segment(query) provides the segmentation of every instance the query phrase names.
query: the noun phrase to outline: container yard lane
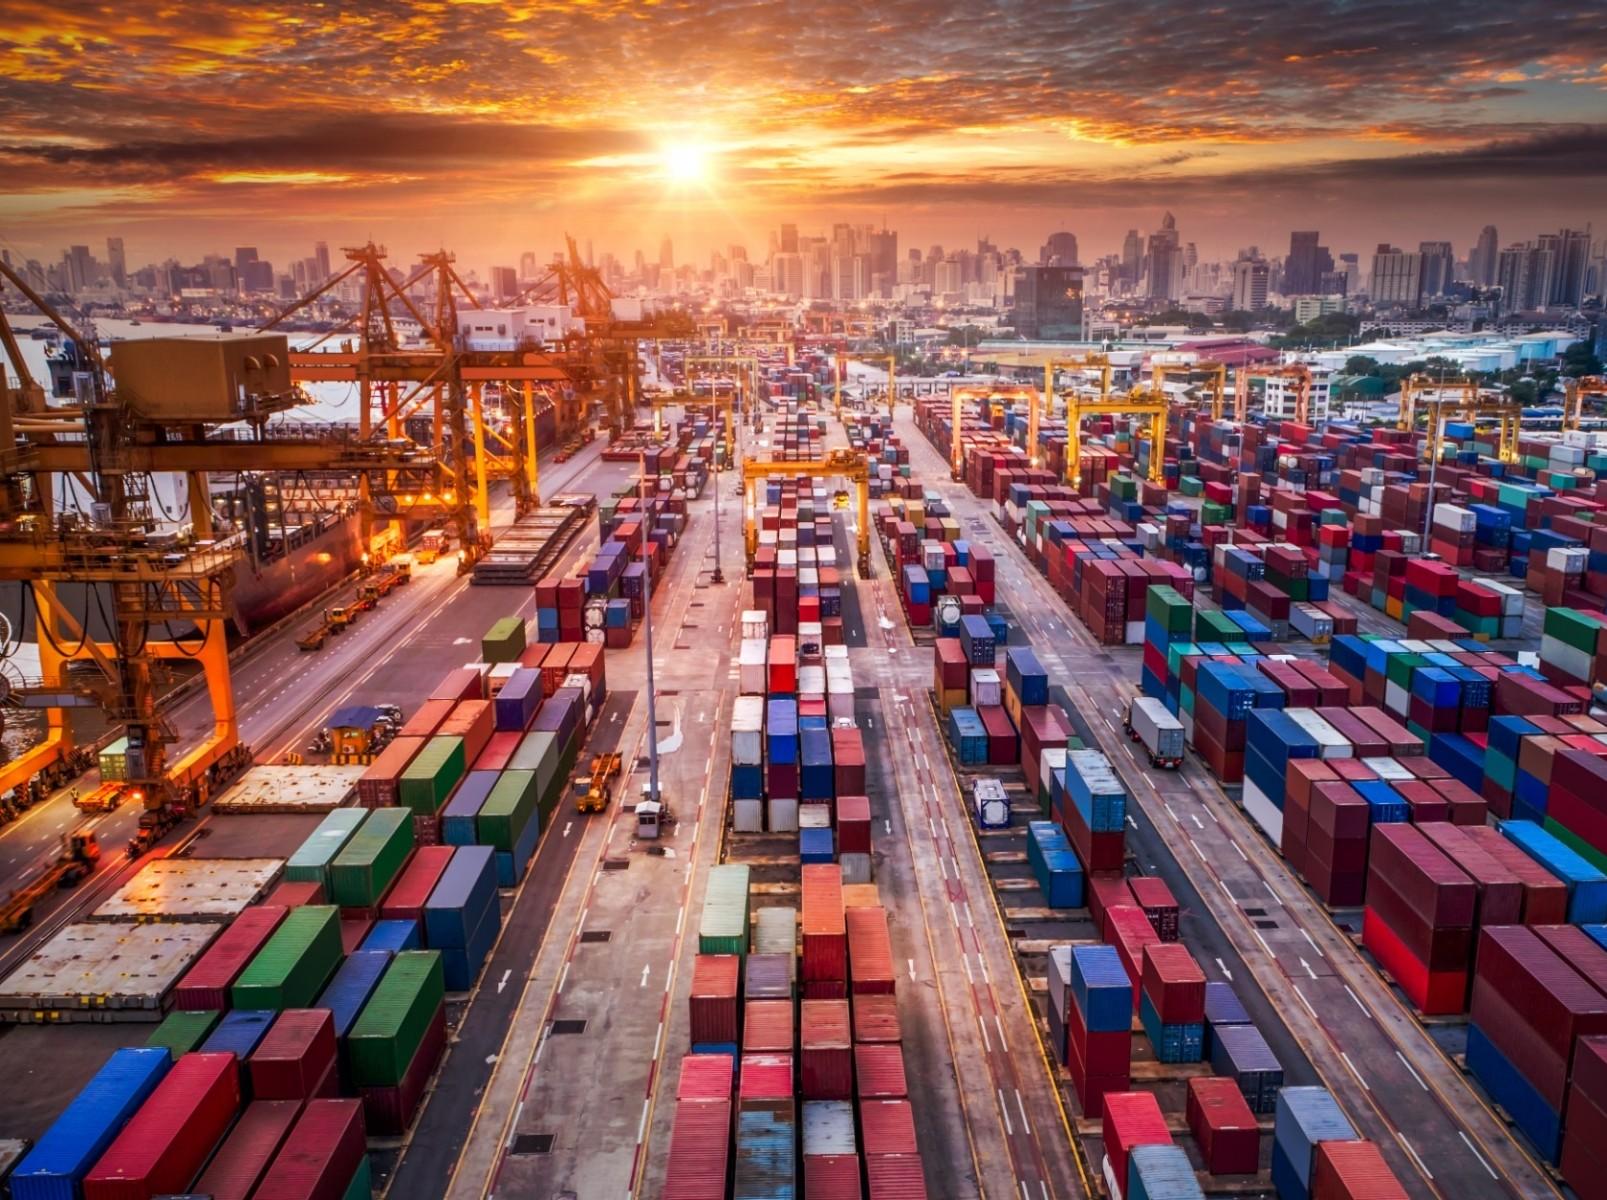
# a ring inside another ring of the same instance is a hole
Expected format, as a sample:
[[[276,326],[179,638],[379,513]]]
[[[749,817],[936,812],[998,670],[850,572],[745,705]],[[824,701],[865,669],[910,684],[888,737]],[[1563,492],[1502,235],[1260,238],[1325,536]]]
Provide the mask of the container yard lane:
[[[898,422],[919,478],[935,482],[968,534],[995,549],[1012,618],[1069,699],[1082,736],[1091,738],[1116,766],[1150,829],[1175,858],[1178,871],[1215,926],[1227,953],[1200,956],[1227,979],[1244,971],[1253,976],[1285,1031],[1284,1046],[1295,1041],[1367,1136],[1378,1142],[1399,1177],[1416,1181],[1412,1193],[1461,1200],[1465,1197],[1545,1197],[1556,1192],[1392,992],[1277,859],[1199,764],[1190,760],[1175,775],[1140,766],[1119,726],[1137,674],[1097,644],[992,518],[986,504],[960,485],[949,485],[946,465],[910,420]]]
[[[300,651],[295,640],[308,619],[305,614],[243,646],[233,657],[232,678],[242,741],[254,747],[257,762],[271,762],[305,745],[332,711],[349,702],[388,702],[425,695],[438,680],[443,659],[420,653],[423,646],[440,647],[455,661],[494,617],[504,615],[512,595],[500,588],[473,588],[448,556],[430,567],[415,567],[412,582],[396,590],[349,629],[312,654]],[[71,804],[70,789],[63,789],[0,831],[0,892],[16,888],[56,858],[64,833],[83,827],[93,828],[107,853],[92,880],[41,904],[33,930],[0,946],[0,971],[15,965],[43,941],[43,933],[86,909],[107,881],[124,870],[123,846],[135,831],[139,814],[131,803],[101,817],[87,818]],[[606,493],[624,477],[624,468],[601,467],[596,447],[565,465],[543,473],[543,491],[549,495],[581,487]],[[177,753],[199,743],[212,728],[210,704],[203,690],[176,701],[166,714],[178,736]],[[513,520],[512,501],[493,497],[493,529]],[[92,770],[71,785],[83,793],[97,786],[99,774]],[[584,533],[569,550],[566,562],[575,560],[589,540]],[[204,815],[195,827],[174,836],[183,839],[207,823]]]
[[[900,813],[915,872],[926,939],[933,959],[981,1192],[985,1196],[1020,1196],[1029,1200],[1090,1195],[1052,1079],[1037,1066],[1043,1061],[1032,1016],[1017,977],[1006,933],[990,895],[985,868],[974,840],[954,833],[969,821],[947,760],[931,706],[924,698],[931,679],[926,656],[915,648],[902,619],[886,561],[879,561],[877,580],[869,587],[876,611],[865,620],[870,652],[855,663],[866,662],[890,717]]]

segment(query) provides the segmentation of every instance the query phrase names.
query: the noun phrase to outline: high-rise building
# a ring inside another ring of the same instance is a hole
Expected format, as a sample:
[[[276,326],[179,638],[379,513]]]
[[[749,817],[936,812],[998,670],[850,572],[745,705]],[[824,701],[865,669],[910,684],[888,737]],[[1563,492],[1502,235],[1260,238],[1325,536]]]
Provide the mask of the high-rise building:
[[[120,237],[108,237],[107,242],[108,266],[113,280],[119,287],[124,286],[127,281],[126,256],[124,246],[124,240]]]
[[[803,257],[795,250],[778,254],[772,257],[772,274],[774,290],[791,298],[800,298],[803,294]]]
[[[1161,228],[1149,236],[1146,255],[1148,262],[1147,294],[1151,299],[1174,300],[1180,296],[1183,271],[1183,254],[1177,231],[1175,217],[1168,211],[1163,218]]]
[[[1287,296],[1319,294],[1322,275],[1335,269],[1332,256],[1327,247],[1318,244],[1319,231],[1293,231],[1290,238],[1290,250],[1283,264],[1283,275],[1280,288],[1281,293]]]
[[[1455,261],[1451,243],[1447,241],[1420,241],[1419,252],[1422,257],[1422,295],[1432,297],[1442,296],[1453,281]]]
[[[1552,265],[1550,291],[1547,303],[1554,305],[1577,305],[1582,297],[1585,271],[1590,258],[1590,232],[1564,229],[1557,234],[1542,234],[1537,240],[1537,248],[1552,253]]]
[[[89,287],[97,281],[97,265],[87,245],[74,245],[64,254],[65,282],[70,291],[78,291]]]
[[[534,251],[527,250],[521,253],[519,268],[519,277],[521,281],[532,281],[538,278],[538,263],[537,256]]]
[[[1013,322],[1018,333],[1024,338],[1048,340],[1082,337],[1083,320],[1083,270],[1079,267],[1050,265],[1019,266],[1015,269]]]
[[[662,240],[660,249],[658,262],[660,267],[666,270],[673,269],[674,259],[672,240],[667,237]]]
[[[1233,265],[1231,306],[1233,310],[1251,312],[1267,307],[1270,278],[1269,264],[1264,260],[1257,258],[1240,258]]]
[[[1497,284],[1501,290],[1500,310],[1503,314],[1536,311],[1547,307],[1554,290],[1555,258],[1553,249],[1532,243],[1516,243],[1501,251],[1497,260]]]
[[[1051,234],[1039,253],[1039,263],[1044,265],[1079,266],[1077,238],[1074,233],[1062,231]]]
[[[879,294],[891,295],[891,282],[896,278],[898,263],[898,233],[884,227],[878,230],[867,228],[861,249],[862,254],[867,260],[865,290],[861,293],[862,297],[871,293],[873,280],[880,280]]]
[[[1122,255],[1122,277],[1129,286],[1136,286],[1142,272],[1143,243],[1137,229],[1129,229],[1124,239]]]
[[[511,301],[519,295],[519,276],[515,268],[507,266],[493,266],[490,271],[491,289],[494,298],[499,302]]]
[[[317,271],[317,279],[312,282],[316,285],[328,279],[332,272],[330,253],[327,243],[320,241],[315,244],[314,255]]]
[[[1411,309],[1420,308],[1423,289],[1423,254],[1415,252],[1407,252],[1387,244],[1379,244],[1373,256],[1369,294],[1375,305],[1398,305]]]
[[[799,252],[798,230],[796,224],[783,224],[780,228],[779,250],[782,254],[795,254]]]
[[[1472,283],[1487,288],[1495,283],[1498,252],[1497,227],[1485,224],[1469,257],[1469,276]]]

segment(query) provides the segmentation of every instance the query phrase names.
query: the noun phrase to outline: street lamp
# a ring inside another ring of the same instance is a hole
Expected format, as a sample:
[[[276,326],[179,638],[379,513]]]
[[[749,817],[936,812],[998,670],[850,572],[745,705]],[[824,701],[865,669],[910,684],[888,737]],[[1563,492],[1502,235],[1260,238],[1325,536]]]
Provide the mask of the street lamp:
[[[643,618],[646,667],[647,717],[649,757],[649,798],[655,802],[661,802],[659,791],[659,774],[651,608],[653,588],[649,555],[650,537],[647,523],[649,518],[645,456],[645,450],[639,454],[639,489],[643,502],[642,559],[644,567],[644,613]]]

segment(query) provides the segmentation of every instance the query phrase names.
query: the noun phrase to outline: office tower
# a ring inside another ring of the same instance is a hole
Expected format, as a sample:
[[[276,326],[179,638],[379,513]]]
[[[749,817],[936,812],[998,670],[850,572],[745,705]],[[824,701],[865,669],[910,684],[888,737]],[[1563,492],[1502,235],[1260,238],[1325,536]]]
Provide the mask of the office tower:
[[[538,276],[538,261],[535,252],[527,250],[520,255],[519,278],[523,281],[534,281]]]
[[[1083,308],[1083,270],[1079,267],[1048,265],[1018,266],[1015,271],[1013,321],[1018,332],[1024,338],[1045,340],[1075,338],[1082,336]]]
[[[119,287],[124,286],[127,280],[126,257],[124,246],[124,240],[120,237],[108,237],[107,242],[108,266],[113,280]]]
[[[327,243],[321,241],[315,243],[314,258],[318,278],[314,283],[320,283],[329,278],[331,274],[331,262],[329,249]]]
[[[1233,265],[1232,299],[1231,304],[1232,310],[1251,312],[1267,307],[1270,279],[1270,270],[1266,261],[1258,258],[1240,258]]]
[[[1422,257],[1422,294],[1429,297],[1442,296],[1453,280],[1454,268],[1454,256],[1451,243],[1447,241],[1425,241],[1420,243],[1419,252]]]
[[[518,274],[513,267],[501,266],[492,266],[491,271],[491,288],[493,295],[498,302],[509,302],[519,295]]]
[[[1421,253],[1405,251],[1387,244],[1380,244],[1373,255],[1370,297],[1376,305],[1399,305],[1413,309],[1420,307],[1423,287],[1423,257]]]
[[[1533,243],[1516,243],[1500,252],[1497,261],[1497,283],[1502,291],[1500,309],[1503,314],[1541,310],[1547,306],[1554,291],[1555,255],[1553,248]]]
[[[1469,280],[1476,285],[1487,287],[1495,284],[1498,253],[1497,230],[1494,225],[1484,225],[1469,258]]]
[[[1039,264],[1046,265],[1075,266],[1079,265],[1078,250],[1078,242],[1074,233],[1061,231],[1051,234],[1039,253]]]
[[[1180,296],[1183,258],[1174,215],[1168,212],[1164,215],[1161,229],[1150,235],[1147,246],[1148,274],[1147,294],[1152,299],[1175,300]]]

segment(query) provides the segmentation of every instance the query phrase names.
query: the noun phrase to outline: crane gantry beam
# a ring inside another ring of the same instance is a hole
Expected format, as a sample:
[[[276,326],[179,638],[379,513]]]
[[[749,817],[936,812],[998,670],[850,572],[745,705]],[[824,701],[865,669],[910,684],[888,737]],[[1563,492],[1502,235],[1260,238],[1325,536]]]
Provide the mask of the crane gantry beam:
[[[1191,362],[1152,362],[1151,367],[1151,386],[1154,390],[1164,392],[1165,384],[1169,376],[1183,376],[1191,382],[1189,390],[1193,390],[1193,376],[1206,375],[1205,383],[1210,399],[1210,410],[1214,420],[1220,420],[1225,408],[1227,368],[1225,364],[1217,361],[1195,361]]]
[[[863,453],[845,449],[832,449],[821,459],[796,461],[743,460],[742,477],[744,493],[744,531],[748,573],[752,572],[758,548],[758,500],[753,486],[758,482],[770,478],[841,478],[854,486],[857,494],[856,571],[861,578],[869,578],[872,570],[870,555],[869,462]]]
[[[1586,376],[1563,380],[1565,397],[1562,427],[1565,431],[1577,430],[1582,423],[1585,402],[1588,397],[1607,397],[1607,376]]]
[[[1151,445],[1148,468],[1149,481],[1159,483],[1164,479],[1165,438],[1168,426],[1169,404],[1165,396],[1157,392],[1146,390],[1137,390],[1124,394],[1093,400],[1085,400],[1074,394],[1067,394],[1067,419],[1068,433],[1066,474],[1068,483],[1075,488],[1081,488],[1080,451],[1082,418],[1092,415],[1122,415],[1145,416],[1150,418]]]
[[[1235,419],[1241,423],[1248,418],[1249,384],[1252,379],[1287,379],[1294,380],[1296,391],[1293,421],[1302,424],[1309,422],[1312,375],[1310,368],[1301,362],[1274,366],[1246,366],[1238,368],[1235,374]],[[1220,420],[1222,415],[1221,406],[1213,403],[1213,420]]]

